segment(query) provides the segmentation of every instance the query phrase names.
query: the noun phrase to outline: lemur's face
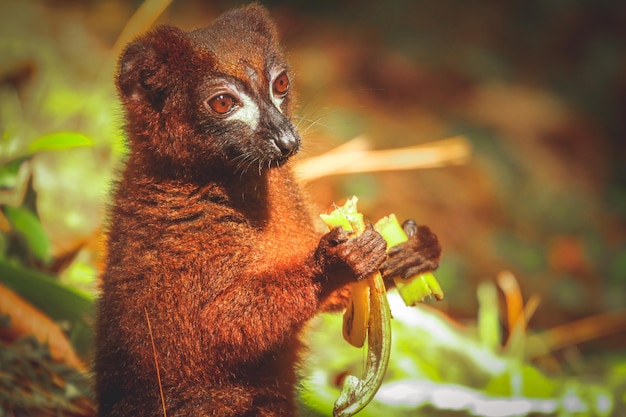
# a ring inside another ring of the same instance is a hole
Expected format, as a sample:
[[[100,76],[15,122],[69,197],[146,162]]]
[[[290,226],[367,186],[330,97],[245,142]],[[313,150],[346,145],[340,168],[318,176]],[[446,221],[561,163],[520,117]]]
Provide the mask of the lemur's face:
[[[215,59],[215,66],[204,78],[199,89],[198,98],[202,100],[204,117],[200,116],[204,133],[212,137],[219,136],[229,161],[235,164],[236,170],[243,172],[251,168],[260,170],[281,164],[298,151],[300,144],[300,139],[290,119],[291,89],[290,75],[287,64],[277,47],[272,33],[267,33],[264,29],[238,25],[227,18],[222,18],[207,28],[195,31],[190,34],[194,47],[208,51]]]
[[[264,9],[250,7],[225,14],[208,27],[187,33],[170,27],[160,28],[128,47],[121,60],[118,86],[128,110],[129,128],[145,139],[138,144],[142,152],[148,152],[180,171],[201,170],[216,170],[222,173],[225,168],[235,174],[261,174],[267,169],[280,166],[299,150],[300,138],[290,119],[292,103],[291,74],[277,43],[275,30]]]
[[[261,76],[252,68],[248,68],[249,78],[219,77],[209,79],[204,87],[203,102],[206,113],[202,125],[209,136],[222,135],[220,141],[225,145],[224,150],[229,158],[235,163],[237,170],[245,171],[255,167],[259,170],[281,164],[298,151],[300,144],[300,139],[286,112],[285,100],[288,98],[290,86],[289,76],[286,70],[281,68],[271,70],[267,75]]]

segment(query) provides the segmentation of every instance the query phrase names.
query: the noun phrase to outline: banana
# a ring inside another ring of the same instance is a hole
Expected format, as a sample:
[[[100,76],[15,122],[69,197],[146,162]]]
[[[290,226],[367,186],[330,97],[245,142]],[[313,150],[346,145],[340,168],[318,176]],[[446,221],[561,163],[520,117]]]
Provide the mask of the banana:
[[[335,403],[333,410],[333,417],[348,417],[352,416],[365,407],[372,399],[380,387],[387,368],[390,354],[391,338],[391,314],[388,302],[384,283],[381,275],[378,271],[362,281],[352,284],[352,297],[348,308],[344,314],[343,331],[344,338],[351,344],[357,347],[363,347],[366,336],[368,341],[366,366],[363,378],[358,378],[352,375],[346,377],[341,393]],[[365,228],[363,217],[356,209],[357,198],[353,197],[347,201],[343,207],[338,207],[329,215],[320,216],[330,228],[340,226],[347,230],[352,231],[357,235],[363,232]]]
[[[363,347],[367,335],[370,313],[370,286],[367,279],[351,284],[351,298],[348,306],[343,316],[343,336],[346,341],[357,348]],[[346,202],[344,206],[340,207],[336,207],[334,211],[329,214],[321,214],[320,216],[330,229],[340,226],[347,231],[351,231],[356,235],[360,234],[364,229],[364,222],[362,214],[357,211],[356,206],[358,199],[355,196]]]
[[[346,341],[357,348],[363,347],[367,334],[370,316],[370,285],[367,279],[351,284],[351,298],[348,306],[343,315],[343,336]]]
[[[366,279],[351,284],[352,296],[344,315],[343,326],[343,335],[346,341],[356,347],[363,347],[367,337],[367,361],[363,377],[359,378],[352,375],[346,377],[342,390],[334,405],[333,417],[351,417],[365,407],[372,399],[380,387],[389,361],[391,341],[391,314],[384,283],[379,271]],[[433,295],[440,300],[444,294],[432,273],[425,273],[404,280],[399,277],[393,279],[406,305],[414,305],[429,295]],[[331,228],[339,226],[358,235],[364,231],[365,227],[363,216],[356,210],[357,198],[352,196],[342,207],[336,207],[332,213],[321,215],[322,220]],[[393,214],[380,220],[374,227],[385,239],[389,248],[409,239]]]

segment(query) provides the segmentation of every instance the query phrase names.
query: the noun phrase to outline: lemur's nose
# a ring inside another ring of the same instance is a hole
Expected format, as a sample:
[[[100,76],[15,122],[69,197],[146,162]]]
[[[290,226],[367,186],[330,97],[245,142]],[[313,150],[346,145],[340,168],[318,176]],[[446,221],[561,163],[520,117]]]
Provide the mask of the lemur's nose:
[[[298,135],[290,131],[286,131],[288,132],[283,132],[274,139],[274,142],[280,151],[283,157],[288,157],[298,152],[300,144],[300,139]]]

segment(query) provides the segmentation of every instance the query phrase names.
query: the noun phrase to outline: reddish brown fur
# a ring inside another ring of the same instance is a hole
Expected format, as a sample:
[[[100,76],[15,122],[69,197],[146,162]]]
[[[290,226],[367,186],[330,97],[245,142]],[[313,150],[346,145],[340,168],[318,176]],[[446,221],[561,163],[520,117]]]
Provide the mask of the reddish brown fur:
[[[295,414],[294,395],[300,331],[333,291],[380,268],[385,258],[385,243],[378,234],[370,230],[358,238],[350,238],[339,228],[321,237],[315,232],[288,163],[273,161],[259,142],[265,137],[248,131],[240,124],[238,137],[247,152],[267,158],[269,165],[240,172],[230,159],[230,124],[213,124],[203,103],[207,75],[248,78],[245,68],[254,68],[262,75],[269,62],[282,62],[273,27],[265,10],[255,5],[229,13],[206,31],[186,33],[172,27],[162,27],[130,44],[121,58],[117,85],[126,110],[130,154],[115,194],[111,211],[107,258],[98,305],[96,370],[96,385],[100,416],[154,416],[163,415],[155,366],[158,361],[167,416],[291,416]],[[415,242],[400,251],[403,267],[418,265],[409,258],[418,252]],[[238,37],[217,36],[223,28],[231,28]],[[151,323],[157,359],[153,353],[146,312]],[[282,110],[288,116],[292,105],[289,99]],[[258,85],[267,86],[269,79],[258,79]]]

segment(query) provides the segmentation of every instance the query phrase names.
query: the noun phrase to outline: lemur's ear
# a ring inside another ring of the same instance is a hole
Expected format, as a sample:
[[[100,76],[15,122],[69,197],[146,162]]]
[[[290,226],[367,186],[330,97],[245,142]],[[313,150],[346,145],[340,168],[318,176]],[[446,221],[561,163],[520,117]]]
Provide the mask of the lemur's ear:
[[[117,84],[118,90],[125,101],[136,102],[140,101],[149,103],[153,108],[158,109],[162,107],[164,101],[173,85],[178,81],[175,73],[187,67],[192,47],[184,32],[177,28],[169,26],[161,26],[139,38],[128,45],[120,57]]]

